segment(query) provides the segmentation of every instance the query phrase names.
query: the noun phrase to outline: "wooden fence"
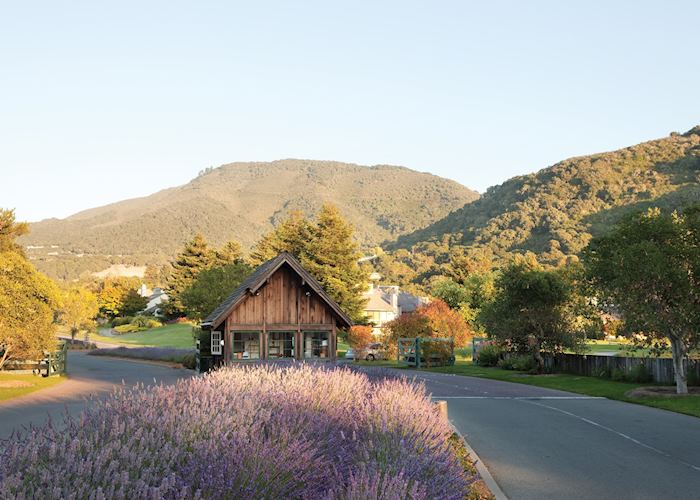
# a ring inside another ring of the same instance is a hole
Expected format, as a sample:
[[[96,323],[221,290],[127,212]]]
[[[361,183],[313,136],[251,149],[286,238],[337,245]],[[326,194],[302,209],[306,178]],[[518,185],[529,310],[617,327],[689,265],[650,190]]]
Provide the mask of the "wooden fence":
[[[63,342],[57,351],[44,351],[44,358],[38,362],[38,370],[41,375],[45,377],[53,375],[58,375],[66,373],[67,369],[67,349],[68,345],[67,342]]]
[[[545,369],[550,372],[565,373],[589,376],[599,376],[604,373],[624,372],[627,376],[641,364],[645,367],[655,383],[664,384],[675,384],[672,358],[643,358],[612,356],[566,354],[557,354],[556,356],[545,356]],[[685,360],[685,364],[688,376],[700,381],[700,360]]]

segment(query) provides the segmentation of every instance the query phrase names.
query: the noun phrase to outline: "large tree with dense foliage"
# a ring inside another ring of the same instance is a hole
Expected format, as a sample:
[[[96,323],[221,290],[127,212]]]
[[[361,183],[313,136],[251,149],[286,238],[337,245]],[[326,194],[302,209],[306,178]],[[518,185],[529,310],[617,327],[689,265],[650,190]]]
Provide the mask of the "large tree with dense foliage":
[[[14,210],[0,209],[0,252],[11,251],[22,254],[23,255],[22,247],[15,242],[16,238],[29,233],[29,225],[25,222],[16,222],[15,217]]]
[[[687,379],[684,362],[690,349],[700,345],[700,204],[685,209],[682,213],[652,209],[623,219],[609,234],[593,239],[584,255],[589,277],[602,302],[618,310],[623,315],[625,332],[642,333],[644,343],[658,346],[660,341],[668,341],[671,345],[677,393],[687,394]]]
[[[92,329],[95,323],[94,321],[99,311],[99,307],[97,297],[93,292],[81,286],[74,285],[63,292],[62,305],[60,312],[60,319],[63,324],[69,327],[72,339],[74,339],[76,335],[81,329],[85,330]]]
[[[251,263],[257,265],[276,256],[281,252],[292,253],[301,263],[320,283],[329,294],[351,318],[361,322],[364,318],[363,310],[366,300],[363,295],[368,279],[368,270],[357,263],[362,255],[356,242],[353,238],[354,229],[342,216],[335,206],[328,204],[324,204],[314,220],[306,219],[301,212],[294,212],[277,227],[257,244],[250,256]]]
[[[517,258],[509,265],[503,269],[496,282],[497,289],[493,299],[482,308],[478,319],[485,325],[488,335],[512,349],[521,352],[530,352],[537,363],[539,371],[543,371],[544,363],[542,352],[555,353],[566,349],[581,350],[588,331],[599,327],[597,317],[593,311],[588,309],[578,290],[579,284],[575,278],[575,271],[568,269],[546,269],[539,265],[534,258]]]
[[[247,264],[240,262],[228,264],[224,266],[203,270],[195,279],[191,286],[182,292],[180,296],[186,316],[191,319],[200,320],[213,311],[227,296],[231,294],[250,273],[252,269]]]
[[[210,268],[216,261],[216,257],[214,252],[209,246],[204,238],[201,234],[196,234],[191,241],[188,242],[172,263],[172,271],[167,281],[166,290],[169,300],[163,309],[170,315],[179,315],[184,313],[185,308],[181,300],[180,296],[185,290],[191,286],[201,271]]]
[[[426,317],[429,322],[433,337],[454,339],[453,340],[456,347],[465,347],[473,336],[473,332],[463,317],[459,312],[452,309],[442,300],[438,299],[432,301],[426,305],[417,309],[416,314]]]
[[[107,318],[111,318],[134,313],[134,301],[136,300],[133,296],[137,291],[140,285],[140,279],[133,277],[108,277],[97,284],[95,291],[97,298],[100,315]],[[141,305],[146,305],[141,302]]]
[[[382,342],[390,358],[396,358],[398,349],[398,340],[401,338],[415,338],[419,337],[423,338],[434,337],[434,332],[430,324],[430,319],[424,315],[418,314],[404,314],[385,324],[382,329]]]
[[[20,254],[13,251],[0,252],[0,369],[8,359],[37,359],[42,356],[42,351],[51,349],[55,344],[54,312],[60,307],[60,292],[52,281],[34,269],[31,263]]]
[[[359,265],[358,261],[361,256],[358,245],[353,238],[354,227],[344,220],[337,208],[329,204],[324,204],[318,214],[315,223],[311,227],[311,236],[305,253],[300,256],[301,263],[320,283],[329,294],[353,320],[361,320],[365,317],[363,310],[367,300],[362,293],[366,290],[368,279],[368,271]]]
[[[253,249],[249,257],[250,262],[254,265],[258,265],[277,256],[280,252],[287,252],[292,254],[302,261],[307,254],[312,234],[313,222],[307,219],[301,211],[292,211],[286,219],[285,219],[270,232],[263,236]]]

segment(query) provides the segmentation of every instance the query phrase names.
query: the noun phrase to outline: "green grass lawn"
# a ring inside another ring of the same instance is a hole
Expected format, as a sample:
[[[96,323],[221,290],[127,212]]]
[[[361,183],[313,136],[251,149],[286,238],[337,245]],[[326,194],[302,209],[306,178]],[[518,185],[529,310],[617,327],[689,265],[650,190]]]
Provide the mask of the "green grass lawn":
[[[346,353],[349,347],[349,345],[339,339],[338,338],[337,347],[337,358],[340,359],[344,359]]]
[[[27,394],[38,390],[56,385],[67,379],[63,376],[43,377],[31,374],[15,374],[4,372],[0,372],[0,401],[6,400]],[[24,387],[3,387],[14,381],[31,385]]]
[[[195,344],[192,335],[192,326],[188,324],[177,323],[143,331],[112,336],[104,336],[97,334],[90,334],[90,340],[96,341],[112,343],[116,345],[127,345],[165,347],[183,348],[193,348]]]
[[[629,398],[624,395],[627,391],[640,387],[649,386],[654,384],[640,384],[614,381],[600,378],[565,374],[541,375],[531,375],[526,373],[496,368],[481,367],[470,362],[458,360],[454,366],[424,369],[427,371],[485,378],[525,384],[560,390],[640,404],[700,417],[700,396],[694,395],[673,398],[661,397]]]

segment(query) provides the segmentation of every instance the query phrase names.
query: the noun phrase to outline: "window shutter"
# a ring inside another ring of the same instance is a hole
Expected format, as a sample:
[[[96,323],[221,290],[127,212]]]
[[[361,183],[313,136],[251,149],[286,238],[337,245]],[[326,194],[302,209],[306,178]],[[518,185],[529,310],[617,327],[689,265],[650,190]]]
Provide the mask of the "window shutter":
[[[220,331],[211,331],[211,355],[222,355],[222,346],[221,339],[222,335]]]

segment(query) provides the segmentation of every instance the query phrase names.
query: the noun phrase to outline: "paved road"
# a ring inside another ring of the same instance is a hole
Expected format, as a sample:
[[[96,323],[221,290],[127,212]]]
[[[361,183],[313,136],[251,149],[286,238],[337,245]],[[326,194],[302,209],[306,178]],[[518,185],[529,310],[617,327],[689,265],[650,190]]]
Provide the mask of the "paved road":
[[[645,407],[530,386],[475,378],[420,372],[415,375],[423,380],[435,398],[448,400],[450,418],[480,456],[508,497],[512,499],[700,499],[700,419]],[[173,383],[180,378],[192,376],[192,371],[152,364],[90,356],[73,350],[69,355],[70,379],[54,388],[0,403],[0,438],[7,437],[14,428],[45,422],[48,414],[59,421],[66,409],[73,415],[85,407],[85,398],[89,396],[103,397],[124,380],[126,384]]]
[[[656,409],[599,398],[590,398],[570,393],[524,385],[476,378],[423,372],[418,374],[435,398],[447,400],[450,419],[464,435],[483,461],[507,496],[513,499],[700,499],[700,419]]]
[[[61,422],[66,411],[73,415],[78,414],[85,406],[87,397],[103,397],[111,392],[114,387],[123,383],[130,385],[138,383],[148,384],[159,383],[170,384],[181,378],[193,376],[193,371],[162,365],[110,358],[91,356],[79,351],[69,351],[68,360],[70,379],[54,387],[0,403],[0,439],[8,437],[14,429],[20,429],[30,424],[39,425],[45,423],[50,415],[54,422]]]

